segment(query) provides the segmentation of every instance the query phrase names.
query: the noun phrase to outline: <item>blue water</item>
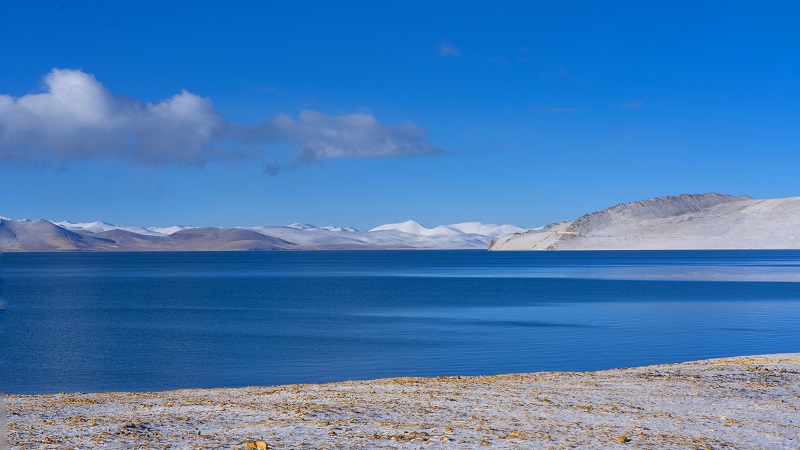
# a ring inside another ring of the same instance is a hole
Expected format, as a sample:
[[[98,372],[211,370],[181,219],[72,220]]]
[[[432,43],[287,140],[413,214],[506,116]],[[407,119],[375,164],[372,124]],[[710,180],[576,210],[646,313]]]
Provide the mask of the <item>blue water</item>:
[[[590,370],[757,353],[800,352],[800,254],[796,251],[558,252],[516,253],[475,251],[139,253],[129,254],[98,253],[2,254],[3,289],[6,302],[0,364],[0,387],[10,394],[71,391],[150,390],[299,383],[400,376],[474,375],[547,370]]]

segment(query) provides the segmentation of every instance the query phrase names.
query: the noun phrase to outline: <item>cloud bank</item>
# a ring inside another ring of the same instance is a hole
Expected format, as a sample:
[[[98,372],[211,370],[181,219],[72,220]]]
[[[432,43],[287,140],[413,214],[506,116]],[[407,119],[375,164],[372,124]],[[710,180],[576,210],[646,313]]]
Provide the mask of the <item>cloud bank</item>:
[[[288,141],[299,150],[288,164],[273,162],[265,165],[265,173],[274,174],[285,168],[294,168],[306,164],[334,158],[381,158],[401,156],[413,156],[442,153],[440,149],[427,144],[427,130],[410,122],[400,125],[386,125],[380,122],[372,115],[364,113],[330,116],[315,111],[303,110],[296,119],[284,114],[278,115],[274,119],[259,126],[242,129],[248,140],[257,142]]]
[[[258,125],[235,124],[228,121],[217,111],[210,99],[185,91],[159,102],[143,102],[113,93],[91,75],[79,70],[53,69],[44,79],[44,92],[15,97],[0,94],[0,162],[53,163],[94,160],[120,160],[143,165],[201,166],[211,161],[250,158],[270,159],[274,146],[289,144],[294,150],[290,156],[267,164],[269,173],[277,173],[281,168],[295,167],[332,158],[381,158],[437,154],[443,151],[427,143],[427,130],[410,122],[400,125],[386,125],[368,113],[329,115],[314,111],[302,110],[296,119],[284,113]]]

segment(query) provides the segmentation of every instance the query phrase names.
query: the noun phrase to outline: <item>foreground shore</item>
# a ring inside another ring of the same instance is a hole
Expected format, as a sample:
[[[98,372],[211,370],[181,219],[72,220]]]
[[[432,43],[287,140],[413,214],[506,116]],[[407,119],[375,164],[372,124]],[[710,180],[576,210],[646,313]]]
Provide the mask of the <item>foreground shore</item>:
[[[595,448],[800,448],[800,353],[732,358],[594,372],[553,372],[471,377],[403,378],[321,384],[229,389],[193,389],[161,392],[34,395],[6,395],[10,448],[260,448],[441,448],[449,447],[542,448],[590,447]]]

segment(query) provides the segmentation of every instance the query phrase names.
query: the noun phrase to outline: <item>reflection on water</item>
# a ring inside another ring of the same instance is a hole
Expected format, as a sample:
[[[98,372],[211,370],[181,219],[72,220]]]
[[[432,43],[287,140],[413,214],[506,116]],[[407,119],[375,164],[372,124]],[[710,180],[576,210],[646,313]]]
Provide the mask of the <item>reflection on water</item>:
[[[165,253],[143,254],[7,254],[3,256],[8,306],[6,335],[0,344],[6,359],[0,367],[0,386],[13,393],[162,389],[256,385],[418,375],[465,375],[546,370],[590,370],[746,354],[796,352],[800,347],[800,284],[794,283],[800,271],[800,251],[728,252],[569,252],[547,253],[435,252],[369,252]]]

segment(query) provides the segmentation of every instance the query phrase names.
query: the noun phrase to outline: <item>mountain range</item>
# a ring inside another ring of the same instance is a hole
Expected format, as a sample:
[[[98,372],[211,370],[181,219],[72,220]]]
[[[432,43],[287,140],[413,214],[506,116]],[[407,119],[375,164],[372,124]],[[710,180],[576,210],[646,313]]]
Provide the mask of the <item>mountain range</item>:
[[[485,249],[492,240],[506,234],[524,231],[524,229],[513,225],[497,225],[474,222],[446,225],[429,229],[413,221],[382,225],[367,231],[349,227],[317,226],[297,223],[286,226],[267,226],[219,228],[183,226],[161,227],[136,227],[116,225],[101,221],[84,223],[58,222],[43,220],[16,220],[0,217],[0,249],[9,252],[89,251],[222,251],[245,250],[318,250],[395,249]]]
[[[667,250],[720,249],[800,249],[800,197],[773,199],[757,199],[710,193],[704,194],[669,196],[623,204],[585,215],[573,221],[566,221],[498,238],[491,243],[490,250]]]
[[[382,225],[368,230],[330,226],[318,227],[297,222],[286,226],[264,226],[225,228],[198,228],[190,226],[144,227],[119,226],[104,222],[73,223],[42,220],[16,220],[0,217],[0,248],[4,251],[18,252],[33,251],[194,251],[271,250],[451,249],[530,250],[680,250],[703,249],[800,249],[800,197],[761,200],[748,197],[710,193],[668,196],[621,204],[571,220],[527,230],[513,225],[499,225],[471,222],[427,228],[414,221]]]

